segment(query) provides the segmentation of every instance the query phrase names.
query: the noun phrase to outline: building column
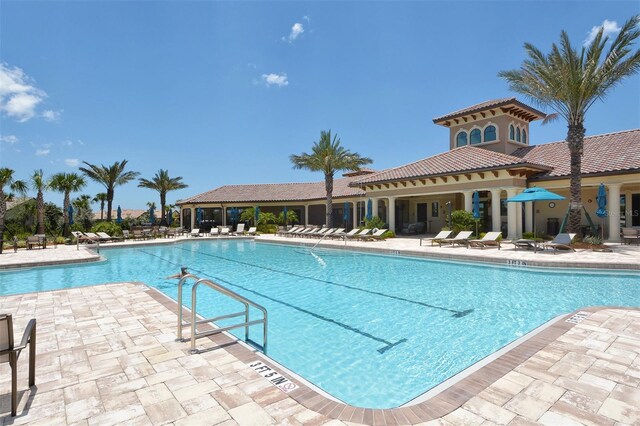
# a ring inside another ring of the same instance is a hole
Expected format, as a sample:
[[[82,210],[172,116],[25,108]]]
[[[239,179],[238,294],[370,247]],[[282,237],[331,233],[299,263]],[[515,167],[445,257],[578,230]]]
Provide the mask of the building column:
[[[305,226],[308,226],[309,222],[309,207],[307,203],[304,207],[304,217],[305,215],[304,222]]]
[[[617,183],[618,184],[607,184],[608,192],[608,225],[609,230],[608,235],[608,242],[620,242],[620,194],[621,184]]]
[[[191,207],[193,208],[190,208],[191,215],[190,216],[190,229],[194,229],[195,227],[195,208]]]
[[[388,219],[389,230],[395,232],[395,203],[396,197],[388,197],[388,211],[387,215]]]
[[[625,191],[625,227],[632,227],[632,218],[631,199],[632,195],[630,191]]]
[[[353,202],[352,215],[352,227],[355,228],[357,227],[358,221],[358,202],[356,201]]]
[[[379,216],[378,213],[379,204],[378,202],[378,198],[371,198],[372,202],[372,216]],[[365,209],[366,211],[366,207],[365,205]]]
[[[464,210],[470,212],[474,211],[473,210],[473,191],[463,191],[464,197]]]
[[[531,202],[526,202],[525,205],[525,232],[533,232],[534,227],[533,226],[533,203]]]
[[[507,219],[508,231],[508,239],[517,239],[517,207],[518,207],[517,203],[509,202],[511,203],[507,203],[507,209],[508,215]],[[507,189],[507,198],[511,198],[517,195],[517,190],[514,188],[510,189]]]
[[[492,232],[501,232],[501,210],[500,206],[501,200],[501,195],[502,189],[490,189],[491,195],[491,203],[492,225]]]
[[[522,237],[523,229],[523,207],[522,203],[517,203],[516,208],[516,235],[520,238]],[[519,190],[517,190],[517,194],[518,193],[522,192]]]

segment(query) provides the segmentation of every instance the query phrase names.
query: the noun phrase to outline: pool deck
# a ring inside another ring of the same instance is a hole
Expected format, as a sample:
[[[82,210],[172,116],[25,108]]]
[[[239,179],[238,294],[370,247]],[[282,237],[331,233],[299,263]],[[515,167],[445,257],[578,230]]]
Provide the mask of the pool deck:
[[[19,405],[17,418],[9,417],[10,388],[8,364],[0,364],[0,426],[26,424],[95,424],[256,425],[279,424],[293,425],[412,424],[457,425],[482,424],[613,425],[640,424],[640,309],[605,307],[585,307],[586,319],[576,324],[562,317],[529,338],[478,365],[461,378],[403,407],[387,410],[376,410],[351,407],[326,397],[244,345],[225,335],[200,340],[197,347],[209,350],[190,356],[187,343],[176,342],[177,303],[142,283],[120,283],[0,297],[0,312],[12,312],[16,330],[21,330],[30,318],[38,318],[38,332],[36,388],[27,389],[27,353],[23,353],[19,361]],[[526,262],[527,266],[583,267],[585,263],[611,269],[640,269],[640,247],[615,245],[613,253],[535,253],[511,248],[478,250],[461,247],[420,247],[417,238],[396,238],[385,241],[367,242],[347,241],[347,248],[393,254],[406,254],[466,261],[486,261],[505,264],[508,260]],[[0,269],[7,268],[101,260],[94,248],[81,245],[3,253],[0,257]],[[299,385],[297,390],[285,394],[248,366],[259,359]],[[261,235],[258,240],[277,243],[314,244],[318,241]],[[101,248],[111,246],[159,244],[178,240],[160,240],[102,244]],[[328,247],[345,248],[344,241],[321,242]]]
[[[640,310],[613,308],[588,308],[586,318],[576,324],[561,318],[539,333],[437,395],[416,405],[387,410],[374,410],[351,407],[328,399],[279,370],[301,387],[285,394],[248,366],[261,358],[250,349],[223,335],[200,340],[197,346],[207,351],[189,356],[187,343],[176,342],[176,303],[155,290],[140,283],[118,283],[0,297],[0,312],[13,312],[16,330],[22,329],[30,318],[37,317],[37,359],[36,388],[27,389],[27,353],[19,358],[19,404],[17,418],[9,417],[9,366],[0,363],[0,425],[40,424],[109,425],[121,424],[228,425],[340,425],[363,424],[381,425],[414,424],[452,425],[533,424],[560,425],[619,425],[640,424]]]

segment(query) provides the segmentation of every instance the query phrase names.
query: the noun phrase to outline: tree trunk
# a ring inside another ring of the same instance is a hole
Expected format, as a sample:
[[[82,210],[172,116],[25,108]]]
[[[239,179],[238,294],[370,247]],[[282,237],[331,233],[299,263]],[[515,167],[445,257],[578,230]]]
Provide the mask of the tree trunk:
[[[326,225],[329,229],[333,226],[332,203],[333,181],[333,173],[325,173],[326,202]]]
[[[69,237],[70,235],[69,212],[70,198],[70,193],[65,191],[64,195],[63,206],[63,223],[64,221],[63,230],[63,236],[65,237]]]
[[[583,150],[583,145],[585,129],[582,123],[575,125],[569,125],[567,138],[570,154],[570,204],[568,226],[568,232],[579,234],[581,229],[582,215],[581,184],[581,165]]]
[[[111,222],[112,212],[112,205],[114,196],[114,192],[112,189],[108,189],[107,192],[107,221]]]
[[[37,194],[36,204],[37,212],[37,234],[45,234],[44,218],[45,208],[43,193],[40,189]]]
[[[2,254],[4,241],[3,243],[3,237],[5,226],[6,203],[6,201],[4,193],[1,187],[0,188],[0,254]]]
[[[166,213],[165,209],[166,203],[166,193],[161,192],[160,194],[161,214],[161,223],[159,223],[163,226],[167,226],[166,217]]]
[[[104,220],[104,211],[105,201],[103,200],[101,200],[101,221]]]

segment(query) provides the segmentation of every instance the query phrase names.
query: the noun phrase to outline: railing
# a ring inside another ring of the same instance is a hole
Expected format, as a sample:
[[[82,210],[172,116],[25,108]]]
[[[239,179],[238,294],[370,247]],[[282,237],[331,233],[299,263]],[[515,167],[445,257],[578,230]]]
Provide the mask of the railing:
[[[100,253],[100,240],[97,240],[84,236],[81,239],[91,241],[95,243],[96,243],[96,247],[97,253]],[[79,250],[80,237],[76,236],[77,250],[78,252]]]
[[[263,324],[263,343],[261,347],[262,352],[266,354],[267,350],[268,315],[266,309],[260,305],[229,289],[208,279],[202,279],[192,274],[188,273],[186,268],[182,267],[179,275],[172,278],[180,278],[178,285],[178,306],[177,341],[185,342],[189,340],[191,341],[190,353],[194,354],[199,352],[196,348],[196,340],[200,338],[209,336],[238,328],[245,327],[245,342],[254,344],[254,346],[261,346],[249,339],[249,327],[253,325]],[[216,317],[197,320],[197,290],[200,285],[204,285],[243,304],[245,310],[235,313],[223,315]],[[183,321],[184,313],[184,309],[182,293],[183,286],[187,279],[195,279],[192,289],[191,321],[187,322]],[[216,328],[212,330],[198,332],[196,328],[197,324],[216,322],[224,319],[235,318],[240,316],[244,316],[244,321],[240,323],[228,326]],[[250,306],[262,311],[263,319],[250,320],[249,311]],[[191,328],[191,335],[189,339],[183,338],[183,328],[188,326]]]

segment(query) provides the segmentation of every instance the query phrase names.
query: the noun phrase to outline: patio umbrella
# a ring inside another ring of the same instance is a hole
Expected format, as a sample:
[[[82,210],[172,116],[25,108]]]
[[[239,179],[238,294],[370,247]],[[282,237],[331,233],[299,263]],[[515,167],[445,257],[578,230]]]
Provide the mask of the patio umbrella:
[[[122,210],[120,206],[121,205],[118,205],[117,210],[117,217],[116,221],[119,225],[120,224],[123,222],[122,215]]]
[[[480,208],[479,197],[479,193],[478,191],[474,191],[473,196],[473,216],[475,220],[476,226],[476,238],[478,238],[478,220],[480,217]]]
[[[346,225],[348,223],[350,219],[350,207],[348,202],[345,202],[343,206],[343,219]]]
[[[285,206],[283,210],[283,216],[285,228],[287,226],[287,222],[288,208]]]
[[[535,201],[544,201],[563,200],[566,198],[562,196],[549,191],[543,188],[535,187],[525,189],[522,193],[507,199],[506,202],[532,202],[533,206],[532,207],[533,215],[532,219],[534,228],[534,239],[536,235],[535,208]],[[536,250],[536,245],[534,245],[534,253]]]
[[[203,212],[201,208],[197,208],[196,211],[196,218],[198,226],[202,221],[203,217]]]
[[[238,209],[235,207],[234,207],[230,209],[230,219],[233,225],[237,220],[238,213]]]
[[[69,221],[69,225],[73,225],[74,224],[73,215],[73,208],[70,204],[68,210]]]
[[[149,212],[149,220],[151,224],[154,224],[155,222],[155,209],[152,207],[150,207]]]
[[[259,218],[260,213],[260,209],[259,206],[256,206],[254,210],[255,220],[256,225],[257,225]]]
[[[173,213],[172,209],[169,209],[167,213],[167,222],[170,226],[172,223],[172,219]]]
[[[596,197],[598,205],[598,210],[596,211],[596,215],[601,218],[604,218],[608,216],[606,208],[607,203],[605,186],[602,182],[599,187],[598,192]],[[602,239],[604,232],[604,222],[603,220],[602,233]]]
[[[373,216],[373,211],[372,200],[370,199],[368,199],[367,206],[366,220],[371,220]]]

